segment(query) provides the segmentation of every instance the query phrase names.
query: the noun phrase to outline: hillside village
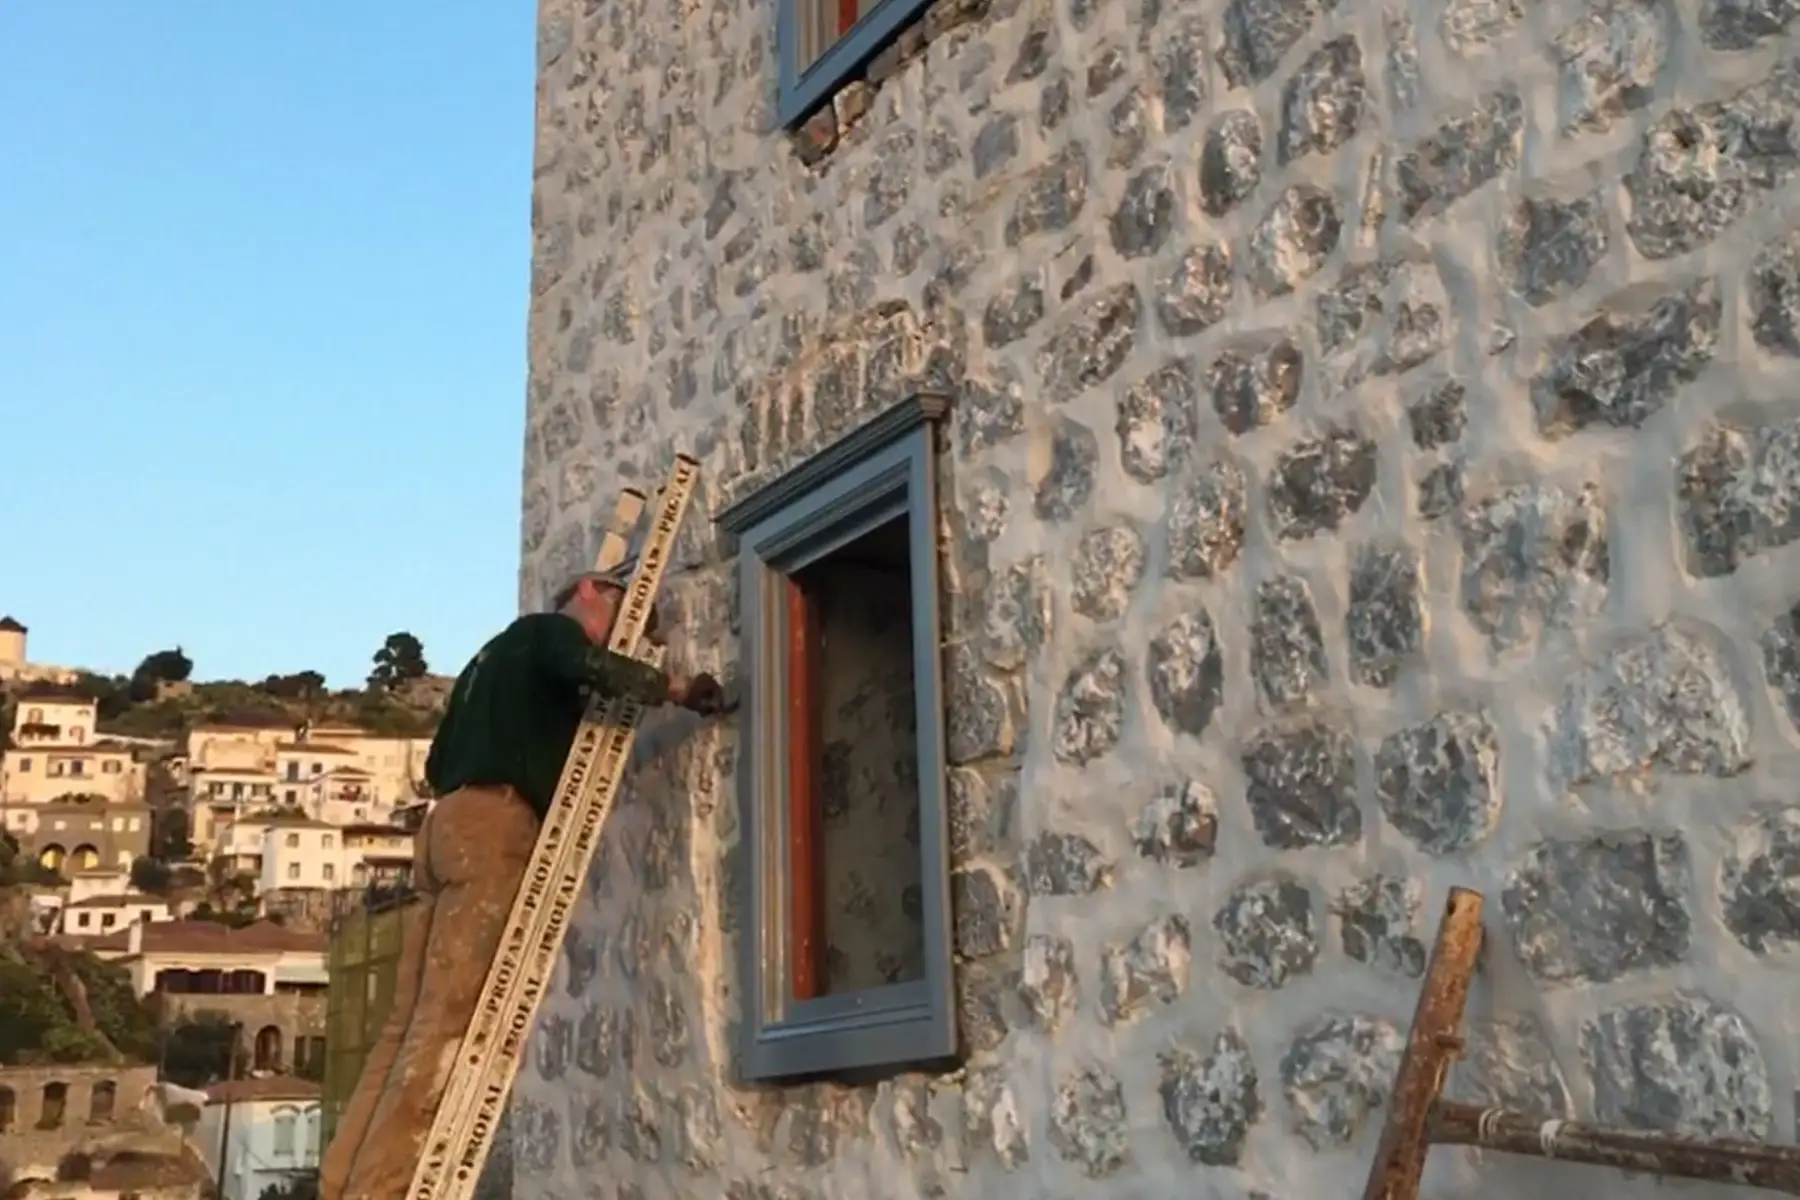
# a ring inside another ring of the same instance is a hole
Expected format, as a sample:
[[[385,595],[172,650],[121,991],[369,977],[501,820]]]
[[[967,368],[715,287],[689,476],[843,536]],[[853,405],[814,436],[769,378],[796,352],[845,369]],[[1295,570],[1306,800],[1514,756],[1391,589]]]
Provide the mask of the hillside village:
[[[380,650],[366,688],[330,693],[317,673],[271,677],[260,684],[195,682],[179,649],[150,655],[131,677],[114,679],[30,661],[24,624],[7,616],[0,628],[0,1028],[0,1196],[72,1194],[62,1190],[17,1190],[66,1185],[71,1170],[86,1173],[84,1197],[148,1193],[147,1179],[188,1176],[232,1200],[306,1196],[317,1161],[326,1053],[327,929],[334,912],[406,882],[415,832],[431,802],[422,780],[432,732],[448,681],[428,675],[417,639],[398,633]],[[90,1146],[134,1120],[162,1151],[126,1151],[108,1191]]]

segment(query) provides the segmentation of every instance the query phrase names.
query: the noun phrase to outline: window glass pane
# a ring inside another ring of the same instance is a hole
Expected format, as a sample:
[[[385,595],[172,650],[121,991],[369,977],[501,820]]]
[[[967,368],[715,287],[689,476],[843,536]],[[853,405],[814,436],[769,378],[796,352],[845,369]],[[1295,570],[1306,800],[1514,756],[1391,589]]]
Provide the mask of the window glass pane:
[[[824,28],[824,17],[830,0],[794,0],[796,63],[798,73],[805,73],[829,44]]]
[[[906,518],[902,515],[836,552],[798,575],[814,627],[812,700],[817,705],[816,746],[809,748],[817,850],[812,874],[819,890],[814,904],[823,954],[812,990],[815,995],[843,994],[924,978],[918,771],[909,548]]]

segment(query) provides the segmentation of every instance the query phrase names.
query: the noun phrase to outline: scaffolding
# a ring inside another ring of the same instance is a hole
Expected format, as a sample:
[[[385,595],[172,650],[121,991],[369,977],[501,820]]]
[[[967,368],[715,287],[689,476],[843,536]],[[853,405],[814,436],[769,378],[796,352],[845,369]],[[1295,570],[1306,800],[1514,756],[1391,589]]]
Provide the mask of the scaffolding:
[[[334,897],[329,929],[326,1058],[322,1100],[322,1145],[329,1143],[392,1004],[405,915],[418,898],[404,875],[374,883],[362,890],[345,890]]]

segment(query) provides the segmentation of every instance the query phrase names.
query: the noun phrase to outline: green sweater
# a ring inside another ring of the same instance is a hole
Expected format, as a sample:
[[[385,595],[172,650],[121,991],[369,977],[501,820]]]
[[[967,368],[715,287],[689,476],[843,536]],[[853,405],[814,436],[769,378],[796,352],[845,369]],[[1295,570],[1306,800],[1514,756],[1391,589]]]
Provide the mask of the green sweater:
[[[468,786],[512,786],[543,816],[547,813],[590,693],[612,696],[634,695],[650,705],[668,700],[669,677],[657,669],[594,644],[576,620],[560,612],[522,616],[482,647],[458,677],[427,759],[426,781],[438,797]]]

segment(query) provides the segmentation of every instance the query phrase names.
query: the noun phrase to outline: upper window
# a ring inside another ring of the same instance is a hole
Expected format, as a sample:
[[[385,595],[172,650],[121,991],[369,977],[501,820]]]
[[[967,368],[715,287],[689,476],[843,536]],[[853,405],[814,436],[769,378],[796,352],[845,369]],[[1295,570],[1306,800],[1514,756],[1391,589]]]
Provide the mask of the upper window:
[[[858,71],[908,23],[919,18],[927,7],[927,0],[780,0],[778,27],[780,58],[780,117],[789,126],[808,116],[843,86],[858,77]]]
[[[296,1152],[296,1114],[291,1111],[281,1111],[276,1114],[273,1124],[273,1141],[272,1154],[277,1157],[292,1157]]]
[[[947,1060],[957,1049],[951,951],[933,440],[946,404],[938,397],[918,397],[898,406],[721,516],[721,524],[738,539],[745,689],[739,791],[748,867],[750,927],[740,933],[745,1009],[742,1073],[749,1080]]]

